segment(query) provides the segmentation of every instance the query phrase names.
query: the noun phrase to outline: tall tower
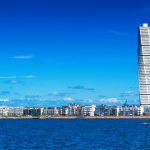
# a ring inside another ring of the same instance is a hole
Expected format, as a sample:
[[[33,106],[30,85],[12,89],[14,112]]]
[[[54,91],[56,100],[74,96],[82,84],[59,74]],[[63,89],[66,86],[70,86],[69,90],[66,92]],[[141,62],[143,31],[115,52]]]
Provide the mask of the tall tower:
[[[139,35],[138,52],[138,56],[139,72],[139,80],[140,96],[140,100],[141,106],[147,107],[146,106],[150,107],[150,27],[148,27],[148,24],[144,23],[143,25],[139,27]]]

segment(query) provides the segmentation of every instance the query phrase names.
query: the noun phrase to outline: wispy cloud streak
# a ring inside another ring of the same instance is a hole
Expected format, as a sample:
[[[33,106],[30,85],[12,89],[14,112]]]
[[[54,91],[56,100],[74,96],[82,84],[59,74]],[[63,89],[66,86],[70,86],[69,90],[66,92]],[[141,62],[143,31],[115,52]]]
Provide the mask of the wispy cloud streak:
[[[36,76],[34,75],[25,75],[27,76],[23,76],[23,78],[28,78],[29,79],[36,78]]]
[[[11,57],[14,59],[25,59],[23,60],[33,59],[34,57],[34,55],[19,55]]]
[[[0,79],[15,79],[17,77],[15,76],[0,76]]]
[[[71,89],[82,90],[95,91],[95,89],[93,88],[88,88],[81,85],[76,85],[78,86],[70,86],[67,88]]]
[[[131,37],[135,37],[135,36],[129,33],[122,32],[114,30],[108,30],[107,32],[117,36]]]

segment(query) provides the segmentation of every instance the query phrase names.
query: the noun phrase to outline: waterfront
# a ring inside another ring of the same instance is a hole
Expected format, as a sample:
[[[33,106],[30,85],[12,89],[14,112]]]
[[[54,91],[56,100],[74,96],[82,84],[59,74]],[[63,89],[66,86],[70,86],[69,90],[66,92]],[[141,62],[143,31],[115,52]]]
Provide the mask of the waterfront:
[[[37,119],[28,119],[24,120],[20,119],[0,119],[0,149],[22,150],[29,149],[34,150],[32,149],[58,150],[62,149],[67,150],[84,150],[82,149],[88,150],[95,149],[93,150],[109,149],[114,150],[119,149],[117,150],[124,149],[145,149],[145,150],[149,149],[150,143],[149,145],[150,136],[149,131],[150,133],[150,120],[146,119],[113,119],[110,120],[106,119],[95,120],[87,119],[43,119],[45,120]]]
[[[150,115],[149,113],[145,113],[144,110],[144,108],[138,105],[128,105],[126,104],[122,106],[115,106],[101,105],[95,106],[97,105],[81,105],[70,103],[66,106],[56,107],[15,107],[1,106],[0,109],[0,118],[7,117],[13,118],[18,117],[23,118],[25,117],[30,118],[35,117],[44,118],[59,117],[57,118],[70,117],[90,117],[105,116],[109,117],[114,116],[137,116]]]
[[[3,119],[1,120],[6,119],[150,119],[150,116],[91,116],[93,117],[89,116],[41,116],[37,117],[29,116],[19,116],[15,117],[7,116],[2,117],[1,115],[0,119]]]

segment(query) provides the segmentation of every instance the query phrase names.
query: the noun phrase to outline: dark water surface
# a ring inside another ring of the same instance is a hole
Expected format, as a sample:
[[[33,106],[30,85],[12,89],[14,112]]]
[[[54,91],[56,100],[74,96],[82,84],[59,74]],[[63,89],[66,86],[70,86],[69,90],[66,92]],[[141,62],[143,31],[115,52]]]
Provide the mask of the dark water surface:
[[[88,119],[74,119],[70,120],[60,119],[23,119],[25,120],[19,119],[14,120],[8,119],[0,119],[0,150],[26,150],[30,149],[32,150],[36,149],[43,150],[110,150],[128,150],[133,149],[146,150],[150,150],[150,124],[142,124],[145,122],[150,123],[150,120],[138,119],[133,120],[131,119],[122,119],[118,120],[112,119],[109,120],[105,119],[100,120]]]

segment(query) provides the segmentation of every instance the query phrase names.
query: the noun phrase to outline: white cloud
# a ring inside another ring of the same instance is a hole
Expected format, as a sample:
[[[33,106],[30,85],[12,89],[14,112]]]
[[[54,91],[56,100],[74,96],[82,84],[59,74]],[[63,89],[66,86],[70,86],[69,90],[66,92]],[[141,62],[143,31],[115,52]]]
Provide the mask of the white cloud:
[[[36,78],[38,76],[32,75],[27,75],[23,76],[0,76],[0,79],[10,79],[23,78]]]
[[[9,100],[10,99],[4,98],[0,98],[0,102],[8,102]]]
[[[139,93],[134,91],[128,90],[130,91],[123,92],[119,95],[122,97],[133,96],[137,96],[138,94]]]
[[[60,92],[55,91],[50,94],[53,96],[64,96],[65,94],[64,93],[60,93]]]
[[[23,78],[36,78],[36,76],[32,75],[26,75],[28,76],[23,76]]]
[[[84,100],[81,102],[86,103],[95,103],[97,101],[92,99],[86,99],[88,100]]]
[[[21,81],[13,79],[11,79],[4,82],[7,84],[16,85],[17,84],[21,84]]]
[[[59,96],[59,92],[56,92],[56,91],[51,94],[54,96]]]
[[[55,91],[53,92],[48,94],[48,96],[62,97],[69,95],[76,94],[72,92],[61,92]]]
[[[64,100],[69,101],[73,101],[74,99],[70,97],[66,97],[65,99],[64,97]]]
[[[12,79],[16,78],[16,76],[0,76],[0,79]]]
[[[34,57],[34,55],[16,55],[18,56],[14,56],[11,58],[16,59],[33,59]]]
[[[69,86],[68,88],[70,89],[83,90],[95,91],[95,89],[93,88],[88,88],[82,85],[79,85],[75,86]]]
[[[99,102],[108,103],[118,103],[120,101],[116,98],[105,98],[107,99],[102,99],[98,100]]]

